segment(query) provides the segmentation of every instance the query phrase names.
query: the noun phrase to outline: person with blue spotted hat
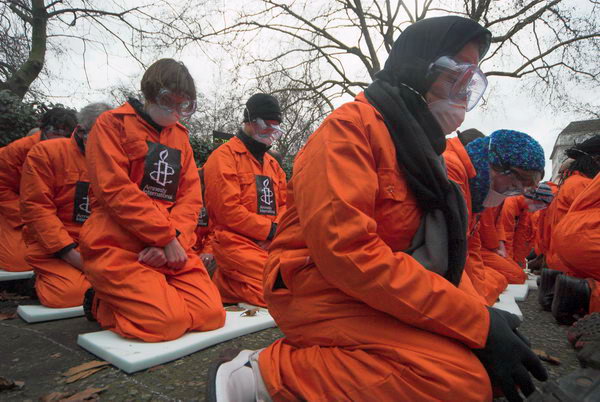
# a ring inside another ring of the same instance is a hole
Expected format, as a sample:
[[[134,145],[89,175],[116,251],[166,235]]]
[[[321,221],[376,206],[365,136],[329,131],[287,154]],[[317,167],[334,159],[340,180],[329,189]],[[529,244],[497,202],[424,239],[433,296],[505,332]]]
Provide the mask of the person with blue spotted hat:
[[[543,149],[537,141],[527,134],[519,131],[511,130],[497,130],[487,137],[478,139],[468,144],[466,150],[477,174],[469,180],[472,197],[474,213],[482,212],[484,208],[498,206],[508,197],[522,194],[531,189],[535,189],[544,174],[545,159]]]

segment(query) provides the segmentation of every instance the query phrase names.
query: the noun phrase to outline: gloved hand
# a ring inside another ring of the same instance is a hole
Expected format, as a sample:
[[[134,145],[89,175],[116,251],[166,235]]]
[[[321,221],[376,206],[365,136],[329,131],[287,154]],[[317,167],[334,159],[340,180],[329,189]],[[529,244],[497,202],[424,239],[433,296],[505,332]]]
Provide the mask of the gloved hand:
[[[486,369],[493,385],[499,386],[509,401],[522,401],[519,392],[519,388],[524,395],[528,396],[535,391],[535,387],[530,376],[529,372],[540,381],[546,381],[548,377],[546,370],[538,358],[526,343],[525,339],[516,330],[520,323],[519,318],[515,315],[489,306],[490,324],[488,336],[485,347],[481,349],[472,349]]]

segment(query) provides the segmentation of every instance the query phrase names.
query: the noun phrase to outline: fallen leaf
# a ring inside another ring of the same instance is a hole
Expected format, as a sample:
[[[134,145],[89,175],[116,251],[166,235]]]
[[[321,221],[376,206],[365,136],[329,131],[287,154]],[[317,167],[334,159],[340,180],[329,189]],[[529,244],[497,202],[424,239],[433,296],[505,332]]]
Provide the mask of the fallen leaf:
[[[259,308],[255,308],[253,309],[249,309],[245,311],[245,312],[240,315],[242,316],[248,317],[255,316],[256,316],[259,310]]]
[[[63,355],[60,353],[56,353],[50,356],[52,358],[59,358]]]
[[[247,310],[243,308],[235,305],[233,305],[231,306],[225,307],[226,312],[227,311],[234,312],[239,312]]]
[[[6,320],[10,320],[16,318],[16,312],[11,312],[13,313],[0,313],[0,321]]]
[[[3,377],[0,377],[0,391],[5,390],[12,389],[14,386],[14,382],[11,380],[7,379]]]
[[[71,395],[73,393],[65,392],[53,392],[51,393],[43,396],[39,398],[39,402],[53,402],[62,400],[67,397]]]
[[[89,388],[64,399],[60,399],[61,402],[76,402],[90,400],[94,400],[92,401],[98,400],[98,394],[108,389],[108,387],[104,387],[102,388]]]
[[[545,361],[553,365],[560,365],[561,363],[560,359],[550,355],[546,352],[542,350],[537,349],[533,349],[533,352],[543,361]]]
[[[158,366],[154,366],[148,369],[147,372],[153,372],[161,369],[164,368],[164,365],[156,365]]]
[[[66,377],[70,377],[80,372],[95,368],[109,365],[111,363],[109,363],[105,361],[99,361],[95,360],[97,361],[91,361],[72,368],[68,370],[68,371],[62,374],[62,375]]]
[[[107,366],[101,366],[103,367],[99,367],[80,372],[69,377],[64,381],[65,383],[69,384],[88,377],[96,373],[97,372],[107,368]]]

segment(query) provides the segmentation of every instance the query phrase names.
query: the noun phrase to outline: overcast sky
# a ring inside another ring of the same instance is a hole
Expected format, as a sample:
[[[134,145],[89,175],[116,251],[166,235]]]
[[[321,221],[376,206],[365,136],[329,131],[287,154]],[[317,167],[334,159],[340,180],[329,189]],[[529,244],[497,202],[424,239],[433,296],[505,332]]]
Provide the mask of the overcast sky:
[[[73,50],[58,57],[52,54],[47,58],[46,66],[55,77],[51,80],[45,80],[42,84],[52,95],[53,100],[72,107],[78,108],[92,101],[104,101],[112,100],[106,89],[117,85],[121,85],[138,88],[143,71],[141,66],[127,57],[118,45],[108,47],[108,56],[103,50],[87,47],[85,58],[85,70],[83,66],[83,48],[80,41],[72,39],[60,40]],[[527,91],[523,90],[515,79],[491,77],[488,89],[486,105],[477,107],[469,113],[461,129],[476,128],[487,134],[498,129],[514,129],[526,132],[538,140],[544,149],[548,159],[557,136],[571,121],[588,119],[587,116],[554,111],[544,107],[545,100],[538,97],[530,96]],[[223,80],[220,65],[212,61],[198,49],[189,46],[180,58],[187,65],[195,79],[200,92],[214,90]],[[546,171],[546,179],[550,177],[551,167],[548,160]],[[165,53],[160,57],[172,57],[172,54]],[[219,55],[226,63],[227,55]]]

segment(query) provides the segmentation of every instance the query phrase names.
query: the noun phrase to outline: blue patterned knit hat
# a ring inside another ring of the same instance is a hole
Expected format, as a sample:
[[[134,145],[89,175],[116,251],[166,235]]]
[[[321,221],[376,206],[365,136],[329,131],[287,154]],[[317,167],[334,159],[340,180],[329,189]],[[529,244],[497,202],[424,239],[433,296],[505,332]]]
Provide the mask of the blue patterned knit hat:
[[[483,202],[489,192],[490,184],[490,164],[501,166],[514,167],[526,170],[543,172],[545,164],[545,158],[543,149],[539,143],[530,136],[522,132],[511,130],[497,130],[487,137],[474,140],[466,146],[466,150],[477,173],[475,177],[470,180],[473,213],[483,212]],[[490,153],[490,140],[492,151]]]

